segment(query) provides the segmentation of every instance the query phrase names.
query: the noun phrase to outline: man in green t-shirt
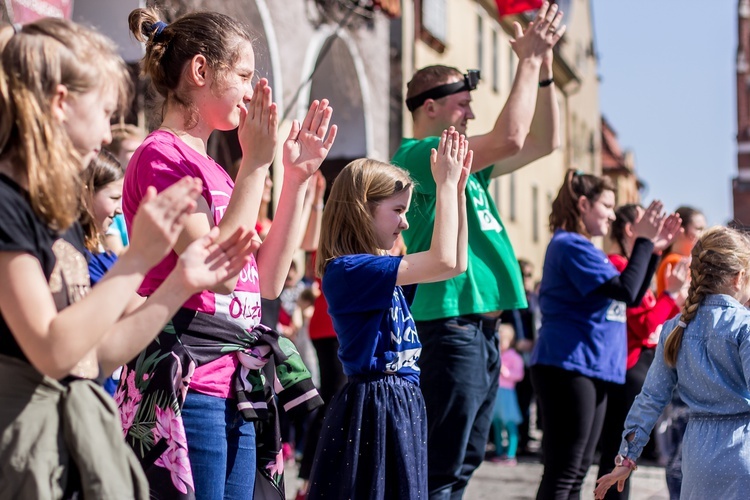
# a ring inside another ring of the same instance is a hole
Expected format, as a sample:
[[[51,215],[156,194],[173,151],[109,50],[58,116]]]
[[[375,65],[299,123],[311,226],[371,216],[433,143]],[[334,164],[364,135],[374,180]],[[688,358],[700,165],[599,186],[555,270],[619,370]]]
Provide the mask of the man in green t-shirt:
[[[411,309],[423,347],[419,364],[428,420],[428,474],[430,499],[457,499],[462,497],[469,479],[483,459],[497,392],[500,364],[495,323],[502,309],[526,308],[525,294],[515,255],[488,188],[491,178],[511,172],[549,153],[559,146],[558,109],[552,77],[552,49],[564,32],[557,6],[545,2],[535,19],[524,32],[516,22],[514,40],[511,44],[519,59],[515,80],[506,104],[489,133],[470,137],[469,144],[474,153],[472,174],[466,186],[469,263],[467,273],[446,281],[420,285]],[[435,185],[430,168],[430,151],[438,145],[440,133],[451,125],[465,135],[468,121],[473,119],[470,91],[476,87],[478,72],[463,75],[455,68],[432,66],[417,71],[407,86],[407,106],[412,113],[414,138],[404,138],[391,162],[408,170],[416,183],[408,216],[410,229],[403,233],[408,253],[424,251],[430,247],[435,207]]]

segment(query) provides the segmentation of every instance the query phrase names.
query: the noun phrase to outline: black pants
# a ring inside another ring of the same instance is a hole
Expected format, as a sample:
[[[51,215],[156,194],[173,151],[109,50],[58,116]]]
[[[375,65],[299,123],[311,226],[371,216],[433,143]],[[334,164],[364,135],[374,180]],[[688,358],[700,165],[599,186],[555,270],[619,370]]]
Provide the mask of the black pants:
[[[483,461],[492,418],[492,413],[497,395],[500,362],[495,320],[483,321],[475,316],[464,316],[416,323],[423,349],[419,364],[421,371],[421,386],[426,406],[428,429],[428,476],[429,496],[431,500],[454,500],[461,499],[470,478],[474,471]]]
[[[524,378],[516,384],[516,392],[519,408],[523,417],[523,422],[518,426],[519,438],[519,454],[522,454],[526,449],[530,439],[529,435],[531,411],[530,405],[534,398],[534,393],[530,373],[530,367],[524,366]],[[539,420],[537,420],[537,425],[541,425]]]
[[[346,384],[347,380],[338,356],[339,343],[337,337],[312,340],[319,363],[320,383],[319,392],[324,402],[323,406],[319,407],[307,431],[306,441],[298,475],[301,479],[309,479],[315,456],[316,450],[327,408],[329,403],[335,394]]]
[[[542,417],[543,435],[542,443],[544,472],[537,494],[537,500],[566,500],[579,499],[582,484],[593,458],[604,420],[607,401],[607,382],[588,377],[578,373],[551,366],[536,365],[531,368],[532,381]]]
[[[607,399],[607,408],[600,443],[600,451],[601,451],[598,475],[600,477],[610,472],[614,466],[614,460],[619,450],[624,429],[624,424],[628,413],[636,397],[640,392],[651,364],[654,358],[654,349],[643,349],[637,363],[626,372],[626,380],[624,385],[610,384]],[[616,487],[610,488],[605,498],[609,500],[627,500],[629,496],[629,478],[622,492],[618,492]]]

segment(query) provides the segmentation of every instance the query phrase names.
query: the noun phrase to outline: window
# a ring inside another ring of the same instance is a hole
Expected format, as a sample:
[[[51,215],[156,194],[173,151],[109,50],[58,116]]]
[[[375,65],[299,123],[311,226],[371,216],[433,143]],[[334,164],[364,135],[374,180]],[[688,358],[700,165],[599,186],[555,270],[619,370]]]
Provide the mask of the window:
[[[447,0],[421,0],[421,26],[420,35],[424,41],[440,52],[444,50],[447,39]],[[438,49],[437,45],[442,46],[442,49]],[[430,43],[434,41],[438,43]]]
[[[483,19],[481,15],[482,14],[478,14],[477,19],[477,67],[481,72],[483,69],[484,54],[483,33]]]
[[[495,92],[499,92],[499,69],[498,38],[498,34],[496,29],[492,29],[492,48],[491,46],[492,53],[492,72],[491,76],[492,86],[492,90]]]

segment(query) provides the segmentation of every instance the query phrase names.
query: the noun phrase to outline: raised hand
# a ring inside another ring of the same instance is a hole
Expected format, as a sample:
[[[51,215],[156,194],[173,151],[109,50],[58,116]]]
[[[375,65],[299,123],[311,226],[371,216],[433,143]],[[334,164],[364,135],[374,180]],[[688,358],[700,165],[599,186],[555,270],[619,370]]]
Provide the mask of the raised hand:
[[[674,237],[680,230],[682,221],[679,215],[675,213],[671,213],[665,220],[661,230],[654,240],[654,252],[660,252],[666,250],[672,242]]]
[[[629,476],[632,470],[628,467],[619,466],[614,468],[612,472],[603,476],[597,480],[597,486],[594,493],[594,498],[598,500],[605,498],[606,493],[613,484],[617,483],[617,490],[622,493],[625,481]]]
[[[238,129],[238,137],[243,155],[242,168],[250,168],[255,169],[265,166],[269,166],[273,161],[278,139],[278,113],[276,104],[272,100],[272,91],[266,79],[261,79],[255,86],[253,96],[246,109],[240,107],[240,123]]]
[[[444,130],[441,136],[437,149],[431,149],[431,168],[434,179],[437,185],[448,183],[457,186],[460,180],[468,152],[468,142],[464,136],[458,134],[454,127],[450,127],[448,130]]]
[[[131,229],[131,240],[129,252],[139,256],[150,269],[164,258],[173,247],[182,231],[187,216],[195,210],[197,197],[201,194],[202,186],[201,179],[185,177],[160,193],[152,186],[148,188],[134,217]]]
[[[252,254],[261,246],[254,230],[246,230],[240,227],[228,238],[218,245],[216,241],[220,233],[219,227],[214,226],[209,233],[191,243],[181,255],[173,273],[178,273],[184,287],[196,293],[214,286],[238,274],[249,261]]]
[[[529,58],[545,58],[552,57],[551,50],[557,43],[566,31],[566,25],[560,26],[563,13],[558,10],[558,5],[545,1],[539,10],[535,19],[524,30],[518,22],[513,22],[514,38],[510,42],[513,49],[520,59]]]
[[[649,206],[638,220],[633,223],[633,231],[636,237],[642,237],[654,241],[660,233],[666,218],[665,214],[663,214],[663,205],[661,201],[655,199]]]
[[[291,131],[283,146],[283,161],[285,172],[293,175],[301,182],[308,180],[318,169],[330,150],[335,140],[337,129],[336,125],[329,126],[333,110],[325,98],[321,101],[313,101],[304,120],[301,125],[297,120],[293,121]]]

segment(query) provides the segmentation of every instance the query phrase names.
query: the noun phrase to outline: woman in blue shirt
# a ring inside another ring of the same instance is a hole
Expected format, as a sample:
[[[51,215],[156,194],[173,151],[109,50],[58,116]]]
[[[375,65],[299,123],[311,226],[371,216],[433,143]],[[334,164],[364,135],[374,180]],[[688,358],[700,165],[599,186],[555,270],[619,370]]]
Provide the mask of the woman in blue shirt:
[[[532,355],[531,377],[539,402],[543,425],[544,474],[537,495],[538,499],[576,498],[593,457],[605,415],[607,384],[624,384],[626,368],[626,307],[638,304],[645,293],[658,262],[655,252],[666,247],[679,227],[679,216],[662,216],[662,203],[654,202],[632,226],[637,238],[627,267],[620,274],[604,253],[591,242],[591,237],[607,235],[614,218],[614,190],[608,179],[569,170],[552,208],[550,226],[554,233],[545,257],[540,293],[542,321],[538,340]]]
[[[704,233],[692,251],[690,288],[680,316],[666,323],[657,348],[656,355],[641,392],[637,397],[628,415],[616,467],[611,473],[600,478],[595,496],[602,499],[610,486],[618,482],[618,490],[632,471],[658,417],[669,402],[675,388],[689,409],[689,418],[682,445],[682,499],[730,498],[747,498],[750,484],[750,313],[744,305],[750,300],[750,241],[747,236],[729,228],[715,227]]]
[[[317,265],[332,321],[340,344],[339,357],[349,381],[332,399],[323,426],[310,479],[309,499],[353,498],[362,499],[420,499],[428,497],[426,453],[427,426],[424,403],[419,386],[419,360],[421,347],[409,306],[417,283],[447,279],[464,272],[467,261],[466,200],[463,194],[470,170],[472,157],[467,141],[451,128],[443,133],[437,150],[432,150],[431,167],[438,188],[435,222],[430,250],[399,257],[385,253],[408,226],[406,218],[413,184],[407,172],[395,166],[368,159],[356,160],[345,167],[335,180],[324,212]]]

